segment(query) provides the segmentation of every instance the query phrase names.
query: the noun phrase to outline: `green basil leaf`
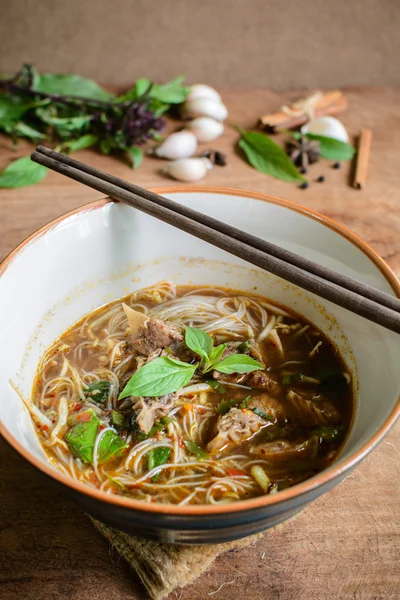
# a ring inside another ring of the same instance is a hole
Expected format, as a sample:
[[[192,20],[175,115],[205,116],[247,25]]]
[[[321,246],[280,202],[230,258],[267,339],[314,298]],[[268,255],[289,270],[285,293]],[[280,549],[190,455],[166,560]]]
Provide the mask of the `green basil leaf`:
[[[5,94],[0,94],[0,122],[5,122],[16,121],[22,117],[25,112],[29,109],[31,105],[19,98],[12,98]]]
[[[213,341],[211,337],[205,332],[200,329],[193,327],[187,327],[185,330],[185,345],[198,355],[205,360],[208,360],[211,353],[213,349]]]
[[[118,102],[133,101],[147,94],[149,98],[153,101],[150,105],[151,109],[160,114],[168,110],[171,104],[180,104],[186,99],[191,89],[182,85],[184,78],[183,74],[171,81],[164,84],[160,84],[152,83],[148,78],[141,78],[137,80],[130,90],[118,98]]]
[[[273,421],[273,418],[271,417],[266,413],[257,408],[253,408],[249,410],[251,410],[257,415],[269,421]]]
[[[332,425],[324,425],[326,426],[321,426],[317,428],[312,431],[312,435],[317,435],[320,439],[322,441],[329,443],[341,439],[345,433],[343,425],[334,426]]]
[[[87,412],[91,415],[91,419],[86,422],[78,422],[67,432],[64,439],[65,439],[74,455],[79,457],[85,464],[93,464],[93,451],[100,421],[92,411],[88,410]]]
[[[285,181],[305,181],[296,168],[281,146],[280,146],[265,134],[254,132],[246,132],[240,128],[238,128],[241,135],[239,142],[239,146],[245,153],[250,164],[257,170],[266,174]]]
[[[30,157],[24,157],[14,161],[0,173],[0,188],[14,188],[28,186],[40,181],[46,177],[48,170],[47,168],[37,163],[31,161]]]
[[[111,417],[112,425],[118,429],[123,429],[128,428],[128,420],[126,416],[122,413],[114,409],[112,409]]]
[[[11,97],[5,94],[0,94],[0,124],[8,123],[18,121],[29,109],[49,104],[50,101],[47,99],[26,101],[18,97]]]
[[[109,394],[110,389],[110,385],[111,385],[109,381],[96,381],[98,382],[93,382],[88,385],[84,390],[84,394],[86,398],[93,401],[97,403],[103,404],[107,401]]]
[[[90,147],[96,144],[98,140],[98,137],[92,134],[86,134],[74,140],[68,141],[63,144],[63,150],[69,153],[85,149]]]
[[[150,471],[153,468],[161,465],[166,463],[169,457],[171,449],[167,447],[159,447],[151,450],[148,454],[148,467]],[[153,476],[151,480],[153,483],[157,481],[161,475],[161,471]]]
[[[149,471],[155,467],[165,464],[170,454],[171,449],[168,447],[163,446],[152,449],[148,454],[148,465]]]
[[[123,94],[119,96],[116,100],[118,102],[124,102],[133,101],[140,97],[144,96],[149,91],[152,86],[152,82],[146,78],[141,78],[136,81],[132,87]]]
[[[112,143],[109,139],[105,138],[104,138],[100,140],[99,145],[99,146],[101,153],[106,154],[110,154],[112,147]]]
[[[162,446],[153,449],[149,451],[148,456],[148,469],[150,470],[156,467],[166,463],[170,454],[171,450],[169,447]]]
[[[249,356],[240,354],[231,354],[213,366],[214,370],[225,374],[242,373],[247,373],[262,369],[264,369],[262,365]]]
[[[282,383],[285,385],[289,385],[295,383],[300,383],[303,381],[304,377],[305,376],[301,373],[300,372],[290,375],[284,375],[282,379]]]
[[[214,348],[210,354],[210,361],[211,365],[215,363],[220,359],[226,348],[226,345],[227,344],[223,343]]]
[[[177,391],[186,385],[194,375],[197,365],[191,365],[178,360],[163,356],[155,359],[138,369],[128,382],[119,397],[121,399],[129,396],[158,397]]]
[[[248,408],[248,404],[252,397],[253,396],[249,395],[243,399],[240,404],[240,407],[243,408]]]
[[[127,445],[125,442],[118,434],[111,430],[107,430],[101,438],[98,447],[98,464],[102,464],[107,461],[111,458],[117,456]]]
[[[149,92],[152,87],[152,83],[149,79],[145,78],[141,78],[136,81],[134,86],[135,94],[135,99],[143,96],[148,92]]]
[[[37,108],[36,111],[36,115],[44,122],[50,125],[54,126],[59,127],[63,130],[70,131],[74,131],[78,129],[81,129],[92,120],[92,115],[83,115],[77,116],[63,117],[53,116],[51,111],[45,108]]]
[[[224,399],[217,405],[216,410],[217,413],[222,415],[227,413],[233,406],[240,405],[240,408],[247,408],[248,403],[251,399],[250,395],[243,399],[232,399],[228,400]]]
[[[240,400],[232,399],[234,400],[229,400],[223,399],[218,404],[215,409],[216,413],[223,415],[227,413],[234,406],[238,404],[239,404]]]
[[[166,104],[179,104],[185,101],[190,91],[190,88],[182,86],[182,83],[184,79],[184,74],[171,81],[161,85],[155,84],[152,87],[149,94],[150,98],[154,99]]]
[[[35,141],[40,139],[44,139],[46,136],[26,123],[20,121],[15,124],[13,131],[16,134],[21,137],[26,137]]]
[[[52,95],[61,95],[82,97],[95,100],[108,101],[114,96],[102,88],[94,81],[77,75],[61,74],[52,74],[48,73],[40,76],[36,82],[34,89],[39,92]]]
[[[351,160],[354,156],[356,151],[354,147],[348,143],[325,136],[310,133],[306,133],[306,137],[311,140],[315,140],[319,142],[320,146],[320,153],[322,158],[334,161],[340,161]]]
[[[208,360],[207,360],[203,369],[203,373],[206,373],[210,371],[214,368],[214,365],[218,362],[226,348],[226,344],[224,343],[225,344],[221,344],[215,348],[213,348],[209,356]]]
[[[185,440],[184,443],[186,447],[189,451],[190,452],[195,455],[198,460],[205,460],[209,458],[209,454],[200,446],[198,444],[191,440]]]
[[[206,382],[211,387],[219,394],[223,394],[227,392],[227,388],[221,384],[221,383],[216,380],[212,379],[207,379]]]
[[[238,347],[238,352],[241,353],[245,353],[249,351],[251,347],[251,344],[249,340],[246,341],[241,343]]]
[[[149,110],[150,110],[154,113],[155,117],[160,117],[168,111],[171,107],[171,106],[172,105],[161,102],[156,99],[152,99],[149,105]]]
[[[132,167],[133,169],[137,169],[139,167],[143,160],[143,152],[140,148],[136,147],[132,147],[127,150],[132,162]]]

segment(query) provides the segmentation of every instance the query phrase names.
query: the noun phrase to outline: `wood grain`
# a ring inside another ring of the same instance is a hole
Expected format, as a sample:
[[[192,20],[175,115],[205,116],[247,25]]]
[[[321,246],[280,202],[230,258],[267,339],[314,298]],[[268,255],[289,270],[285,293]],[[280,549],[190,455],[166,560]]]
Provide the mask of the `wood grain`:
[[[358,600],[397,599],[400,595],[400,579],[398,565],[400,550],[399,510],[400,506],[400,430],[398,426],[375,451],[339,486],[315,502],[282,528],[268,532],[255,547],[221,556],[214,567],[191,587],[183,590],[181,600],[203,600],[225,583],[218,593],[209,597],[221,600],[251,596],[252,600]],[[43,484],[34,470],[0,439],[0,549],[0,597],[5,600],[65,600],[142,600],[146,597],[135,577],[115,555],[110,557],[108,546],[80,510]],[[225,168],[216,167],[202,183],[256,190],[296,201],[315,209],[346,225],[372,245],[400,275],[400,211],[399,206],[400,172],[398,165],[400,126],[400,89],[388,88],[348,89],[349,109],[341,118],[353,137],[366,125],[373,130],[374,135],[367,189],[360,191],[350,187],[351,164],[337,171],[324,161],[310,169],[310,181],[324,173],[327,182],[312,184],[307,191],[262,175],[243,162],[234,149],[237,134],[228,125],[225,135],[212,146],[228,153],[229,163]],[[45,181],[31,188],[0,191],[0,257],[4,257],[15,245],[37,228],[63,212],[100,197],[98,193],[52,172]],[[265,90],[221,91],[229,107],[231,120],[249,128],[260,115],[277,110],[283,103],[295,98],[296,94],[279,95]],[[85,151],[73,156],[145,187],[165,186],[169,182],[158,173],[162,162],[149,158],[136,173],[116,160]],[[0,140],[0,169],[15,157],[26,155],[32,146],[22,144],[16,153],[11,151],[9,140]]]

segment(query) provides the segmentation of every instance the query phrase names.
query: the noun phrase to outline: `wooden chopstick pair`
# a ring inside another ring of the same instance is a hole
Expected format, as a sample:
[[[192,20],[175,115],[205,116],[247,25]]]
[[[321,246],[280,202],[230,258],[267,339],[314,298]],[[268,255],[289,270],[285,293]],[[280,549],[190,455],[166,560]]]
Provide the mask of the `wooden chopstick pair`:
[[[367,319],[400,334],[400,300],[397,298],[338,273],[255,236],[147,190],[125,181],[40,145],[31,156],[32,160],[144,212],[228,252],[244,260]]]

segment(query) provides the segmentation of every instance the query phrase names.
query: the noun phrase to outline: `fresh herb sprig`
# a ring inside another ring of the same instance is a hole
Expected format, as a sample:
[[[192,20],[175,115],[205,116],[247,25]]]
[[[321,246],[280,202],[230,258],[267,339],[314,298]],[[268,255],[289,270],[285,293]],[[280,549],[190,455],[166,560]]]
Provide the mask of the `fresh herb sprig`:
[[[185,345],[201,358],[199,368],[204,375],[213,369],[224,374],[243,373],[247,373],[264,368],[261,364],[246,354],[237,353],[233,353],[222,359],[221,358],[226,348],[226,344],[221,344],[215,347],[213,341],[212,337],[200,329],[192,327],[187,327],[185,331]]]
[[[183,75],[165,84],[159,85],[147,79],[139,79],[126,93],[119,97],[105,90],[93,81],[76,75],[46,74],[40,75],[32,65],[24,65],[16,75],[9,79],[0,79],[0,130],[9,135],[15,144],[21,137],[35,142],[46,141],[57,144],[57,150],[68,153],[95,146],[102,154],[128,154],[133,168],[139,167],[143,157],[141,147],[146,141],[157,138],[165,123],[161,117],[172,105],[183,103],[189,92],[189,88],[183,86]],[[47,173],[46,168],[31,161],[28,156],[9,165],[0,175],[0,187],[20,187],[33,184],[43,179]]]
[[[242,373],[249,373],[264,368],[261,364],[246,354],[231,354],[224,358],[221,358],[227,344],[222,344],[214,347],[213,340],[207,333],[197,328],[187,327],[185,333],[185,345],[200,357],[200,362],[190,364],[168,356],[156,358],[142,367],[132,376],[119,396],[120,399],[131,396],[141,397],[160,397],[177,391],[188,384],[198,368],[201,374],[207,374],[210,370],[215,370],[224,374]]]
[[[93,465],[95,444],[101,422],[95,414],[93,410],[89,409],[86,413],[88,420],[82,422],[78,422],[69,429],[65,436],[65,439],[74,455],[79,457],[84,463]],[[100,441],[98,447],[98,464],[102,464],[111,458],[120,454],[126,447],[126,442],[111,429],[105,432]]]
[[[248,161],[256,170],[279,179],[291,182],[305,182],[304,178],[299,172],[286,153],[272,138],[265,134],[252,131],[245,132],[241,127],[236,127],[241,135],[238,144],[245,154]]]

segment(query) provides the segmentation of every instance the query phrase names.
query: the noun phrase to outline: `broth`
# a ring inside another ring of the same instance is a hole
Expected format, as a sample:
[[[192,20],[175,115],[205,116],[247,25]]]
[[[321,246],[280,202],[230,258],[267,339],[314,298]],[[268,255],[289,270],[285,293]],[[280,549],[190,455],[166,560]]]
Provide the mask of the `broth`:
[[[331,464],[340,450],[350,428],[354,404],[350,377],[336,348],[314,325],[285,308],[273,304],[264,298],[226,289],[177,286],[170,282],[161,283],[110,303],[89,314],[55,341],[41,359],[34,384],[32,417],[42,445],[52,463],[69,476],[106,492],[128,496],[141,501],[180,504],[217,504],[273,493],[311,477]]]

